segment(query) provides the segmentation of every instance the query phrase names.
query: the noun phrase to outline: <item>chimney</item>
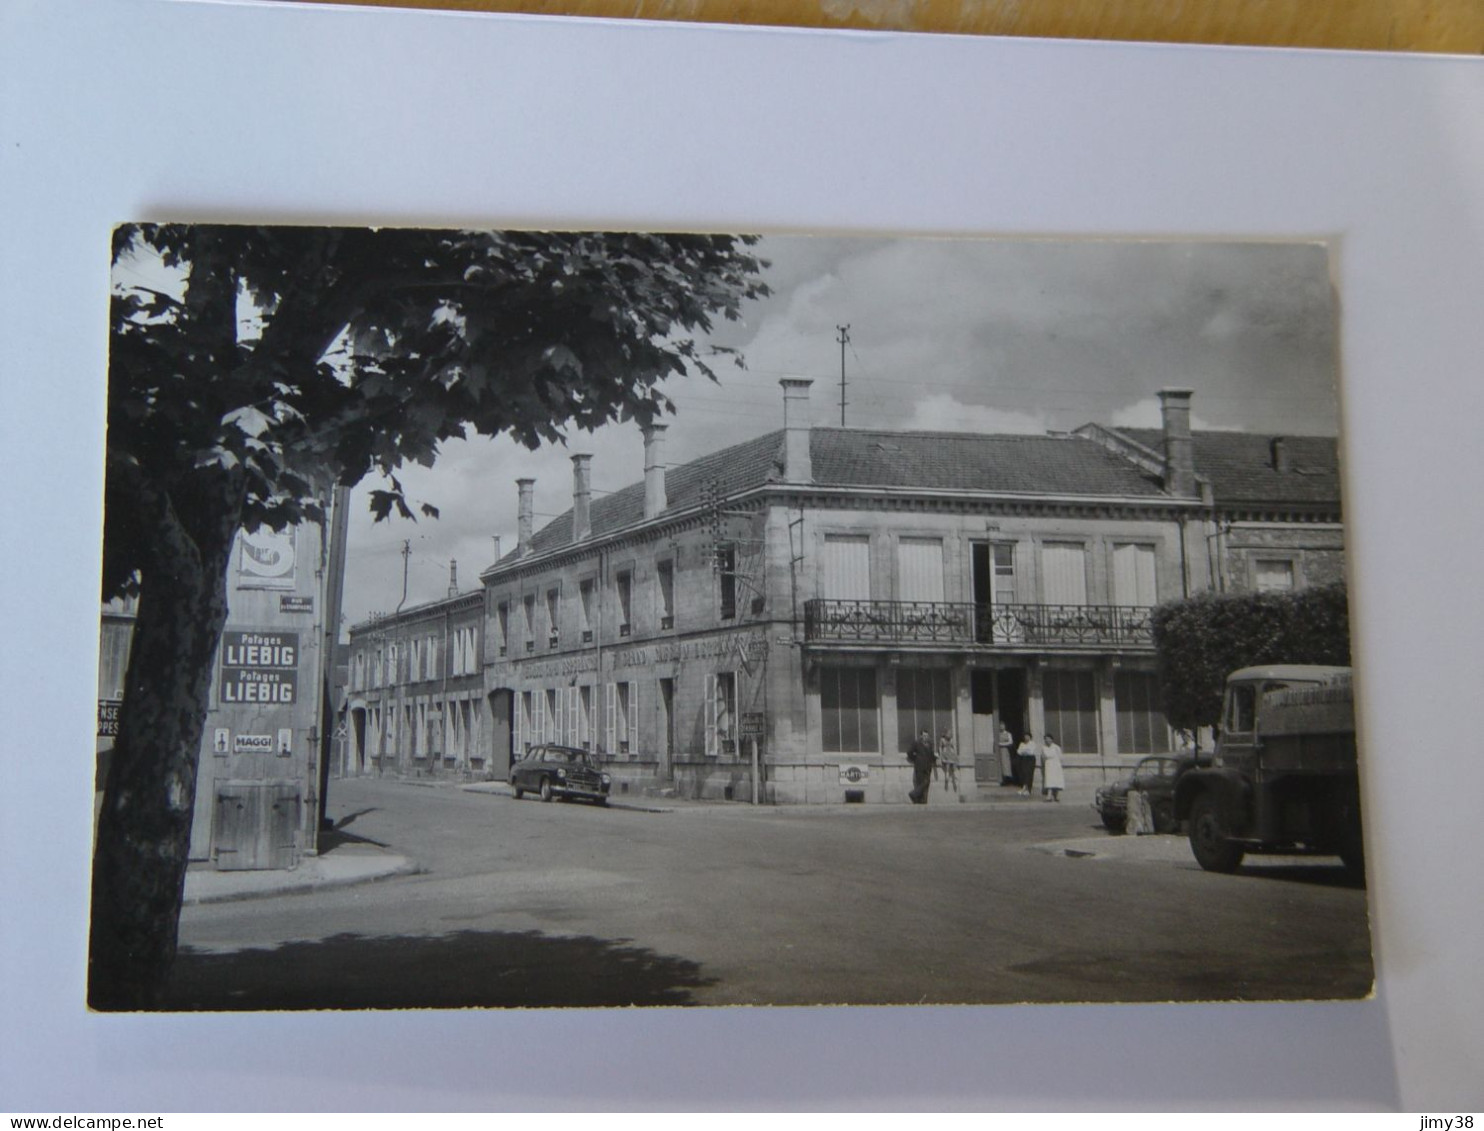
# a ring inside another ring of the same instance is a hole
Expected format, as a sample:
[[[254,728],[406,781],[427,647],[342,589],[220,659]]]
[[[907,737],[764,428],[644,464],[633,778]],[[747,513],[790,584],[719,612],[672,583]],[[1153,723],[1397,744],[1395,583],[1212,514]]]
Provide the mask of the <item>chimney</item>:
[[[664,435],[668,426],[662,423],[650,423],[641,428],[644,441],[644,518],[648,520],[656,517],[668,507],[666,488],[665,469],[662,459]]]
[[[530,545],[533,535],[534,513],[533,495],[535,479],[531,478],[517,479],[519,495],[517,539],[516,553],[522,557],[530,553]]]
[[[451,598],[457,596],[459,593],[457,578],[457,565],[456,560],[450,560],[450,571],[449,584],[447,596]]]
[[[784,393],[784,425],[785,431],[783,479],[787,482],[813,482],[810,443],[809,390],[813,382],[803,378],[784,378],[779,381]]]
[[[1183,497],[1192,497],[1197,494],[1190,420],[1190,403],[1193,391],[1187,389],[1161,389],[1158,394],[1161,404],[1164,444],[1164,487],[1170,494]]]
[[[497,564],[501,560],[502,554],[502,541],[500,535],[492,535],[493,549],[493,561]]]
[[[591,532],[591,454],[575,454],[571,457],[573,465],[573,492],[572,539],[574,543],[582,541],[589,537]]]
[[[1287,449],[1285,439],[1280,436],[1272,439],[1270,445],[1271,465],[1274,470],[1281,473],[1288,472],[1291,468],[1290,454]]]

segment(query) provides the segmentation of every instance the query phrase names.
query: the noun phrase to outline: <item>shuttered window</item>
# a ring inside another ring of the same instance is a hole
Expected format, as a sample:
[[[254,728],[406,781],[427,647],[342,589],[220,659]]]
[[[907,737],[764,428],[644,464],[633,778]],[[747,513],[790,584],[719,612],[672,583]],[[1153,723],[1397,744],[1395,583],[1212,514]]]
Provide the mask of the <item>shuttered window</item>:
[[[903,537],[897,543],[898,596],[903,601],[940,603],[945,600],[944,583],[943,543],[941,539]]]
[[[1048,605],[1086,605],[1086,549],[1080,544],[1047,542],[1041,548],[1044,600]]]
[[[897,671],[897,684],[898,750],[904,754],[921,731],[927,729],[936,747],[938,737],[946,731],[952,736],[954,732],[951,675],[948,669],[902,668]]]
[[[1154,674],[1145,672],[1117,671],[1114,680],[1118,743],[1119,754],[1166,754],[1171,750],[1170,731],[1161,709],[1158,684]]]
[[[1043,695],[1045,719],[1045,732],[1053,735],[1066,753],[1096,753],[1099,748],[1097,729],[1097,703],[1094,675],[1091,671],[1065,671],[1049,669],[1043,673]]]
[[[1115,604],[1130,606],[1153,607],[1157,602],[1155,568],[1155,548],[1149,545],[1123,543],[1115,544],[1113,552],[1113,587]]]
[[[826,667],[821,670],[822,741],[824,752],[846,752],[855,753],[879,751],[878,703],[876,671],[868,668]]]
[[[823,598],[837,600],[869,600],[871,595],[870,578],[869,539],[865,536],[845,536],[827,535],[825,539],[822,584]]]

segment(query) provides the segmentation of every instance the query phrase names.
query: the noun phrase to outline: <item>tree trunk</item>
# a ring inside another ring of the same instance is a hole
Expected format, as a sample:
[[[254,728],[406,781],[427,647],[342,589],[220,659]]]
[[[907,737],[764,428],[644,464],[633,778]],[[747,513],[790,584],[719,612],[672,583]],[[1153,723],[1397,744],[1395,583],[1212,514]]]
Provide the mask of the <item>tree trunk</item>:
[[[242,505],[228,488],[206,522],[189,531],[167,502],[157,507],[150,568],[142,572],[140,599],[116,743],[106,783],[94,854],[89,969],[89,1004],[96,1010],[139,1010],[159,1007],[174,958],[194,806],[200,744],[208,708],[213,661],[226,617],[226,571]]]

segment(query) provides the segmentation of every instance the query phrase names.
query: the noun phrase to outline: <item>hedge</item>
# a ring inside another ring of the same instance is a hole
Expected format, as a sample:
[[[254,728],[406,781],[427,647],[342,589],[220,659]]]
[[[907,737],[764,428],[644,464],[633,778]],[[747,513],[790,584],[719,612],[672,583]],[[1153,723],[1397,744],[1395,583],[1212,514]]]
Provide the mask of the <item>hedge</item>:
[[[1350,655],[1347,588],[1343,582],[1289,593],[1208,594],[1160,606],[1153,613],[1153,632],[1164,711],[1171,726],[1189,730],[1219,722],[1225,678],[1239,668],[1262,664],[1295,663],[1349,665]]]

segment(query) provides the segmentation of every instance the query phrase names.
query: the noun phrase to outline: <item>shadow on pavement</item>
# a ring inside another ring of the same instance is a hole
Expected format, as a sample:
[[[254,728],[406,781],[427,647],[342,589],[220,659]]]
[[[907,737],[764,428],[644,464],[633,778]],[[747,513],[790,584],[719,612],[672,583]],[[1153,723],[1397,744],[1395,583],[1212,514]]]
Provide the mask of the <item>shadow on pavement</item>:
[[[698,963],[594,937],[555,937],[536,932],[495,932],[466,930],[440,936],[365,936],[345,933],[314,942],[290,942],[274,948],[214,953],[181,948],[163,1009],[167,1011],[229,1011],[499,1007],[681,1006],[695,1004],[691,991],[715,984],[717,979],[702,977]]]

